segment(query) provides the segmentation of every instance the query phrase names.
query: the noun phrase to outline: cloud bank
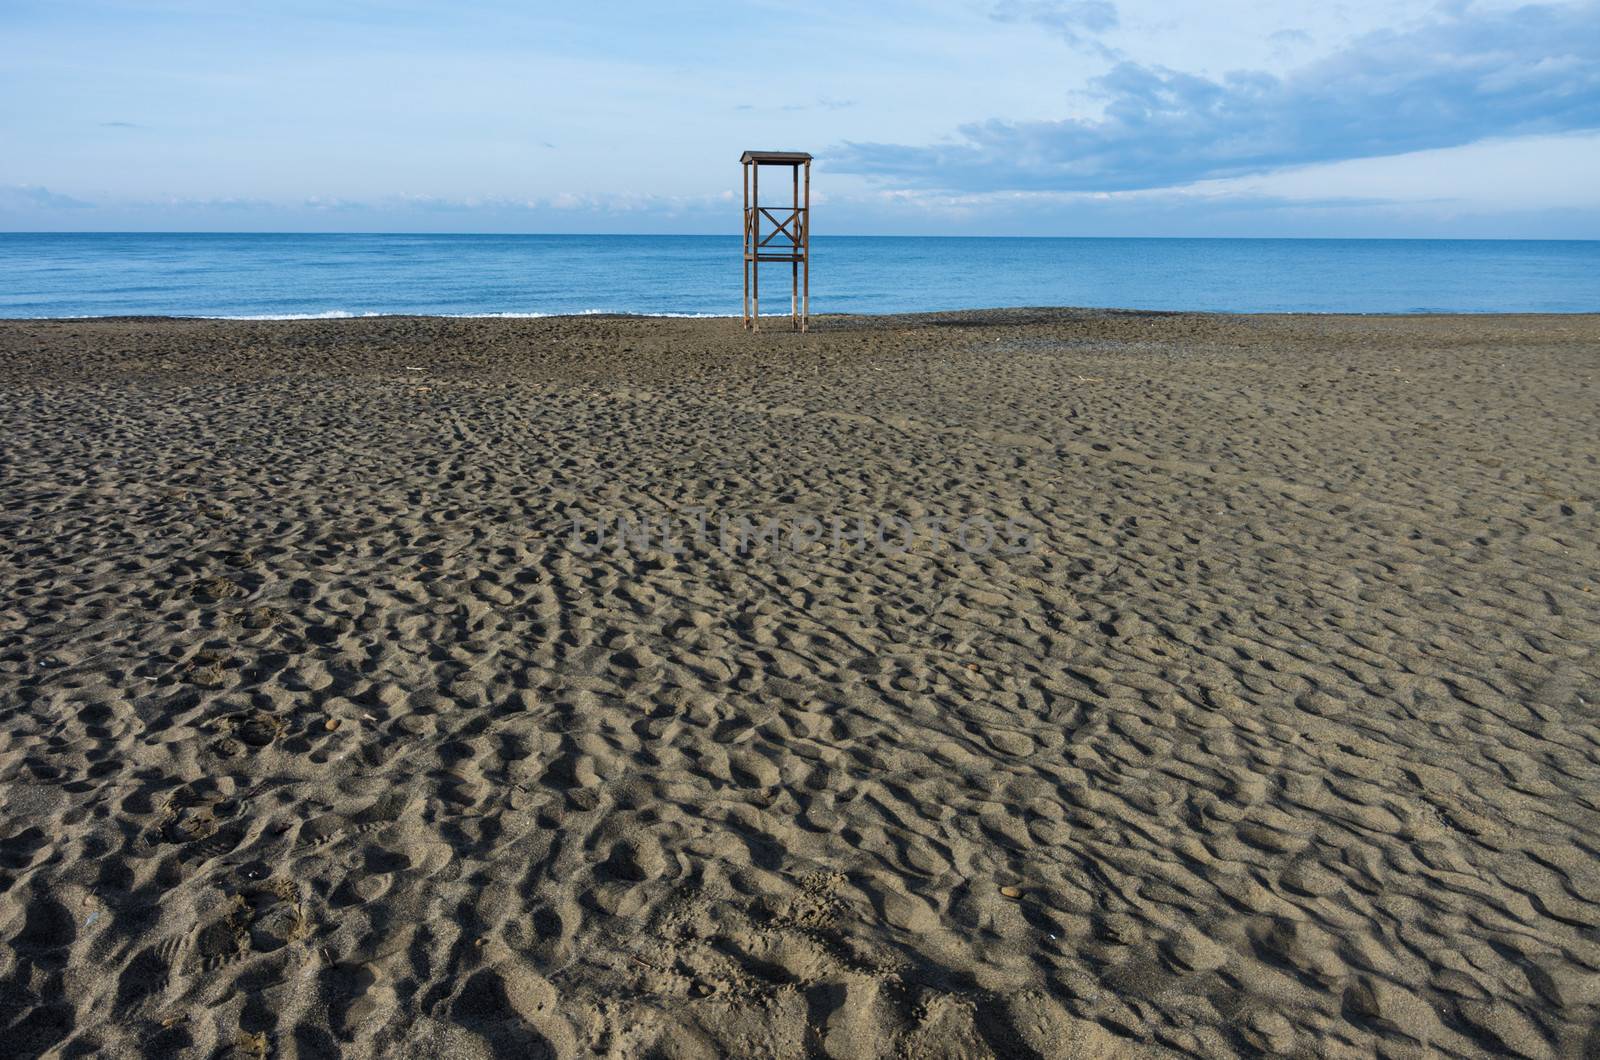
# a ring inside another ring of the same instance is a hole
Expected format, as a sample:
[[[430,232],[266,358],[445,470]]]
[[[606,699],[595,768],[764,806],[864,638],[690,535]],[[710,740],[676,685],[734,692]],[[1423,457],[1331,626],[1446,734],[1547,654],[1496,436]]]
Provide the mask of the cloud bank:
[[[874,177],[896,186],[973,192],[1014,190],[1113,191],[1161,188],[1298,166],[1458,146],[1489,138],[1600,128],[1600,1],[1583,0],[1484,13],[1464,4],[1415,29],[1369,33],[1342,51],[1281,78],[1259,72],[1238,72],[1218,80],[1122,61],[1092,84],[1106,104],[1100,119],[1013,123],[998,119],[961,126],[956,142],[924,146],[850,142],[830,153],[829,169]],[[1021,19],[1098,5],[1016,3],[1005,5]]]

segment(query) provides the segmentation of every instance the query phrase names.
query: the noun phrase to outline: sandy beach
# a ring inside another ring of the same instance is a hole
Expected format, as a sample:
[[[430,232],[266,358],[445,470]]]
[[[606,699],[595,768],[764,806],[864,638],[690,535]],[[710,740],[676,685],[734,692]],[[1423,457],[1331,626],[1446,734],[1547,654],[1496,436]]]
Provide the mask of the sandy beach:
[[[320,321],[76,320],[0,323],[0,1048],[13,1057],[647,1057],[1596,1056],[1600,1039],[1600,316],[1255,317],[1021,310],[911,317],[818,318],[809,334],[745,334],[735,320],[388,318]]]

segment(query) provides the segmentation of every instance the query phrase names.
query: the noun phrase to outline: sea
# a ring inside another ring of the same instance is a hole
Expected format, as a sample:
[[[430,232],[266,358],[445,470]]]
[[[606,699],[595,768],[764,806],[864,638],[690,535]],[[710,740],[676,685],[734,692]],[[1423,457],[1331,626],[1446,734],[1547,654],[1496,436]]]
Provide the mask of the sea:
[[[741,244],[736,236],[296,234],[0,234],[0,318],[47,318],[148,315],[253,319],[358,317],[370,315],[519,316],[613,313],[733,317],[741,314]],[[1559,313],[1600,311],[1600,241],[893,237],[818,236],[812,241],[811,313],[899,313],[995,307],[1062,306],[1253,313]],[[789,266],[763,265],[763,314],[789,313]]]

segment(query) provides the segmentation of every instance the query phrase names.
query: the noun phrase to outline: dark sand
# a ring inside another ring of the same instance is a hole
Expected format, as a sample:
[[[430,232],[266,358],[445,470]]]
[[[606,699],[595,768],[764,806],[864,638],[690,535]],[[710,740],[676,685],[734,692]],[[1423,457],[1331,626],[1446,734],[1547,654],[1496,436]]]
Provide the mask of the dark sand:
[[[1245,318],[1042,311],[820,322],[812,335],[744,335],[736,322],[619,319],[11,322],[0,328],[0,1051],[11,1056],[1116,1056],[1174,1049],[1205,1056],[1595,1055],[1600,1049],[1600,534],[1600,318]],[[829,541],[793,546],[574,549],[572,517],[679,514],[699,505],[718,515],[1020,519],[1038,529],[1033,551],[979,553],[927,540],[900,554]]]

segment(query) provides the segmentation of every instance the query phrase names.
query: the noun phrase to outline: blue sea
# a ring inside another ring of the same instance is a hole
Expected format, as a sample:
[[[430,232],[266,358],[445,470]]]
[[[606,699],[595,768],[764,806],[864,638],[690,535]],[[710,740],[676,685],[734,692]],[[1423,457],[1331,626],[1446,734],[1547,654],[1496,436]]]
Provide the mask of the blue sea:
[[[740,244],[737,236],[238,234],[0,234],[0,318],[130,315],[278,318],[411,314],[475,316],[604,313],[739,315],[741,306]],[[821,237],[812,241],[812,313],[891,313],[1016,306],[1065,306],[1244,312],[1600,312],[1600,241],[1559,241]],[[763,270],[764,313],[788,313],[788,266],[768,265]]]

